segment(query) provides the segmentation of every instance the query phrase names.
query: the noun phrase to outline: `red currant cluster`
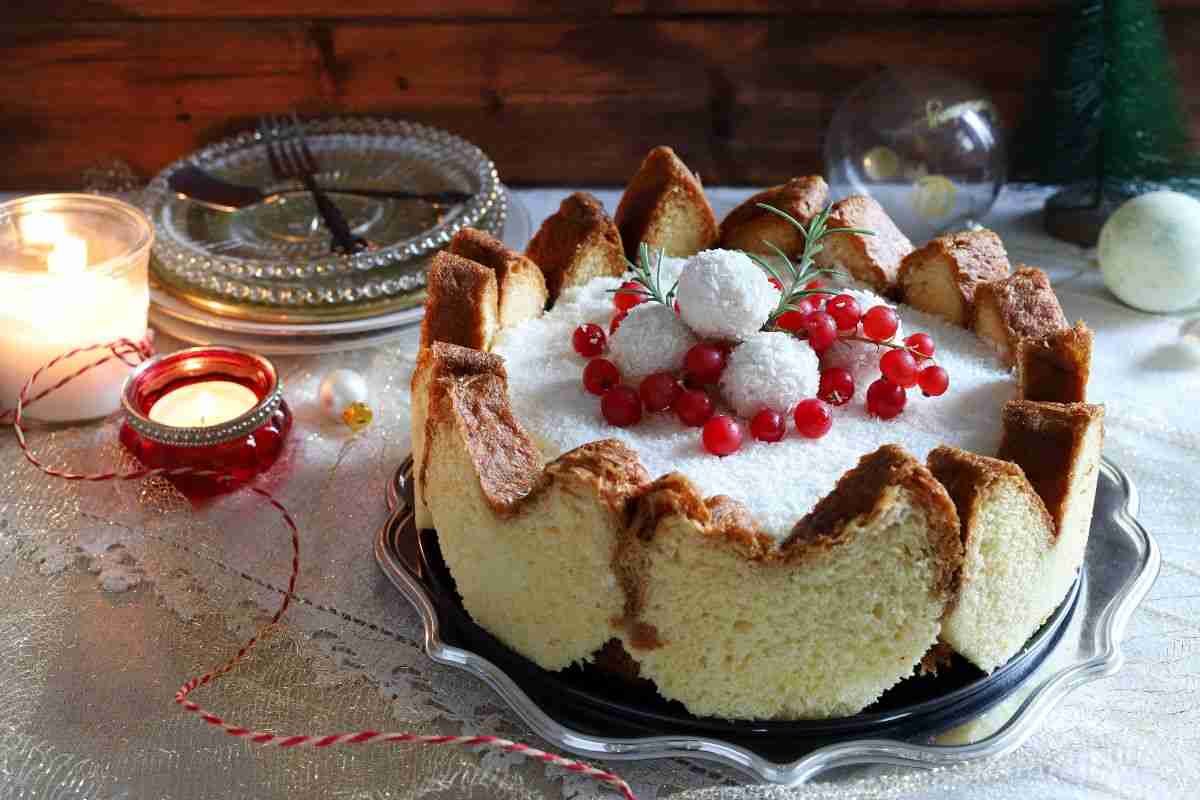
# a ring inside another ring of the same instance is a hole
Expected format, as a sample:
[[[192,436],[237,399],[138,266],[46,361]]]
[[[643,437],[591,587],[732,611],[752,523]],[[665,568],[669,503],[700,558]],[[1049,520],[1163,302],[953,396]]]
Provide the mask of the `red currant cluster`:
[[[708,452],[721,456],[736,452],[743,442],[742,428],[732,416],[719,414],[709,389],[720,381],[730,350],[722,344],[705,342],[690,347],[681,366],[682,379],[672,372],[658,372],[643,378],[636,389],[623,384],[619,368],[610,360],[600,357],[607,349],[607,336],[600,326],[589,323],[578,326],[572,335],[575,352],[589,360],[582,373],[585,390],[601,398],[601,412],[608,423],[621,428],[639,424],[644,412],[673,412],[683,425],[702,428],[702,444]],[[869,414],[888,420],[902,413],[907,401],[906,390],[918,385],[927,396],[939,396],[948,389],[949,377],[944,368],[929,362],[935,353],[933,339],[926,333],[911,334],[900,345],[892,342],[900,323],[895,310],[885,305],[874,306],[863,313],[852,294],[815,293],[823,287],[821,281],[811,281],[804,289],[814,292],[800,299],[800,309],[785,312],[775,319],[775,327],[807,340],[818,356],[839,340],[867,342],[887,349],[880,360],[881,376],[867,389],[866,406]],[[817,397],[800,400],[791,415],[798,434],[811,439],[822,438],[832,427],[831,406],[845,405],[853,398],[856,386],[852,372],[838,366],[821,370]],[[786,415],[765,407],[750,419],[750,435],[761,442],[779,442],[787,433]],[[616,312],[610,324],[609,335],[615,332],[630,309],[648,298],[633,291],[639,285],[628,281],[613,295]]]
[[[866,400],[867,413],[882,419],[892,419],[902,412],[907,402],[907,389],[919,386],[926,396],[941,396],[949,386],[949,375],[943,367],[930,362],[934,355],[935,344],[927,333],[913,333],[898,344],[892,341],[899,327],[899,319],[894,309],[885,305],[874,306],[863,312],[856,298],[849,294],[838,294],[828,298],[825,294],[809,294],[801,300],[802,310],[785,312],[776,319],[775,326],[807,340],[819,356],[840,340],[866,342],[886,349],[879,361],[881,377],[868,386]],[[854,377],[847,369],[830,367],[821,371],[818,398],[832,405],[844,405],[853,398],[855,390]],[[818,280],[805,287],[810,290],[822,288]],[[862,335],[857,334],[861,323]]]
[[[591,359],[583,370],[583,385],[588,392],[601,397],[601,412],[609,423],[620,428],[638,424],[644,411],[657,412],[672,410],[684,425],[695,427],[703,426],[714,416],[715,404],[704,387],[717,383],[725,366],[727,351],[718,345],[704,343],[693,346],[686,355],[683,367],[684,381],[669,372],[658,372],[643,378],[637,389],[621,384],[620,370],[612,361],[599,357],[606,349],[607,338],[599,325],[585,324],[578,327],[573,334],[574,349],[581,355]]]

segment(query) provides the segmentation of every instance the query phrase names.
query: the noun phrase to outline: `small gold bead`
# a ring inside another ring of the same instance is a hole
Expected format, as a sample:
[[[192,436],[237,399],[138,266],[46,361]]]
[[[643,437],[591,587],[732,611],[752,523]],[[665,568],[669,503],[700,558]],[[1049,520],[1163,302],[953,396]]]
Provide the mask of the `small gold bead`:
[[[350,427],[355,433],[370,425],[373,419],[373,412],[365,403],[359,402],[355,402],[345,408],[342,413],[342,419],[346,425]]]

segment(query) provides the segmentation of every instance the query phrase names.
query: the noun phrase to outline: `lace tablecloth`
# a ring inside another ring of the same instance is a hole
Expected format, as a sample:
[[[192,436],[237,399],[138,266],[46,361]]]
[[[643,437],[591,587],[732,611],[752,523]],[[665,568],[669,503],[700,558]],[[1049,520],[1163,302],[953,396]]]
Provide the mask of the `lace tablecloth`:
[[[275,608],[287,576],[288,538],[275,513],[244,492],[195,513],[164,483],[71,485],[42,476],[24,461],[7,433],[0,450],[0,797],[73,798],[553,798],[609,797],[598,784],[512,756],[457,749],[385,745],[332,751],[263,750],[223,736],[178,710],[170,700],[179,683],[224,659]],[[1129,659],[1121,674],[1072,693],[1028,744],[1008,757],[937,772],[857,770],[796,790],[746,786],[741,775],[687,761],[612,764],[643,798],[966,798],[1195,797],[1200,787],[1200,423],[1192,404],[1200,394],[1200,342],[1184,335],[1187,316],[1153,316],[1129,310],[1106,295],[1088,252],[1047,239],[1036,227],[1042,192],[1009,189],[986,222],[1004,236],[1012,258],[1050,271],[1069,317],[1085,319],[1098,332],[1091,393],[1108,406],[1106,455],[1129,471],[1143,495],[1141,520],[1160,542],[1165,564],[1152,593],[1133,618],[1125,644]],[[371,555],[372,538],[385,519],[384,487],[408,449],[409,384],[416,332],[383,348],[339,355],[277,359],[297,420],[289,452],[265,478],[301,524],[303,570],[297,603],[279,629],[240,670],[195,694],[198,702],[236,722],[286,733],[396,730],[493,733],[540,744],[484,685],[427,661],[418,648],[416,616],[380,574]],[[49,462],[79,469],[108,468],[123,461],[112,420],[90,426],[33,432],[32,444]],[[357,436],[322,418],[314,401],[320,377],[337,367],[352,367],[368,377],[378,422]],[[536,226],[569,190],[518,191]],[[745,196],[746,191],[719,188],[711,193],[720,213]],[[612,210],[618,194],[597,192]]]

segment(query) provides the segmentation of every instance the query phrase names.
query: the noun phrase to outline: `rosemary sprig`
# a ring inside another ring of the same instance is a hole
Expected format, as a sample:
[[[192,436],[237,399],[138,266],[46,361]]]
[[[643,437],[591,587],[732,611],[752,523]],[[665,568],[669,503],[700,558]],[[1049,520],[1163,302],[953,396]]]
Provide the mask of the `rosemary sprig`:
[[[778,257],[781,263],[778,267],[756,254],[746,253],[757,265],[778,281],[783,288],[778,305],[769,317],[765,328],[771,328],[779,317],[789,311],[802,310],[797,303],[804,297],[815,294],[839,294],[836,290],[822,288],[806,289],[805,285],[820,275],[843,276],[839,271],[817,267],[813,257],[823,249],[822,241],[827,235],[853,233],[865,235],[874,235],[873,231],[856,228],[829,227],[828,223],[833,204],[828,205],[805,225],[787,212],[765,203],[757,203],[759,207],[784,219],[802,233],[805,243],[798,262],[794,262],[773,242],[763,241]]]
[[[661,288],[661,272],[664,255],[664,250],[659,248],[653,250],[644,242],[640,244],[638,261],[635,263],[625,259],[634,274],[633,282],[637,284],[637,288],[621,288],[609,290],[609,293],[618,293],[638,295],[663,304],[672,307],[678,284],[677,279],[665,293]]]

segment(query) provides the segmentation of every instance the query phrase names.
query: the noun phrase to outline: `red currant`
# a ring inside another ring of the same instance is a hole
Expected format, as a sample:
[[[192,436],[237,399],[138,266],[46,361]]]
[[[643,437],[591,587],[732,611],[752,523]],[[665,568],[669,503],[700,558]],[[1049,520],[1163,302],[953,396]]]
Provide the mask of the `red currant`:
[[[894,336],[899,326],[899,319],[895,311],[888,306],[878,305],[869,309],[862,317],[863,332],[867,338],[877,342],[889,340]]]
[[[586,390],[590,393],[596,395],[603,395],[610,389],[620,382],[620,372],[616,365],[607,359],[597,358],[590,361],[583,370],[583,383]]]
[[[806,438],[815,439],[823,437],[832,427],[832,414],[829,407],[816,398],[808,398],[801,401],[797,406],[793,414],[796,427],[799,433]]]
[[[862,318],[862,313],[858,302],[851,294],[840,294],[827,301],[825,309],[834,319],[839,331],[854,331]]]
[[[617,385],[608,390],[601,398],[601,411],[606,421],[617,427],[627,427],[637,424],[642,418],[642,407],[638,392],[629,386]]]
[[[782,439],[786,433],[786,420],[784,415],[771,409],[762,409],[751,418],[750,430],[753,437],[757,440],[765,442],[776,442]]]
[[[904,388],[910,388],[917,384],[917,365],[914,356],[908,351],[904,349],[890,349],[881,357],[879,365],[881,372],[890,382]]]
[[[902,412],[906,404],[906,395],[905,390],[881,377],[872,383],[867,392],[867,399],[866,404],[868,413],[885,420],[892,419]]]
[[[825,282],[820,279],[815,279],[810,281],[805,284],[804,289],[809,290],[821,289],[825,287]]]
[[[927,333],[914,333],[904,339],[904,344],[913,354],[915,358],[922,360],[930,358],[934,355],[935,347],[933,340]]]
[[[855,384],[852,373],[844,368],[832,367],[821,371],[818,392],[818,397],[825,402],[835,406],[845,405],[854,396]]]
[[[650,375],[642,380],[639,386],[639,393],[643,404],[648,411],[655,412],[662,411],[670,408],[683,390],[679,383],[672,374],[665,372],[659,372]]]
[[[768,276],[768,279],[772,286],[778,291],[783,292],[783,286],[780,280],[774,276]]]
[[[833,317],[823,311],[813,311],[806,316],[803,323],[809,343],[813,350],[817,352],[822,352],[830,347],[837,340],[837,327]]]
[[[702,434],[703,445],[708,452],[718,456],[724,456],[734,453],[740,448],[742,439],[742,432],[736,421],[732,417],[725,415],[718,415],[710,419],[704,426]]]
[[[646,296],[642,292],[644,291],[638,283],[631,281],[627,281],[622,284],[619,291],[613,294],[613,302],[615,307],[620,311],[627,311],[646,300]]]
[[[705,391],[693,389],[684,389],[676,399],[672,407],[681,422],[690,427],[698,427],[704,425],[714,414],[714,403]]]
[[[627,311],[619,311],[612,319],[610,322],[609,331],[609,335],[615,334],[615,333],[619,328],[621,323],[626,317],[628,313]]]
[[[712,384],[718,381],[725,367],[726,361],[726,352],[719,346],[708,343],[701,343],[691,347],[685,356],[684,365],[686,373],[695,381],[702,384]]]
[[[799,299],[795,304],[802,314],[808,314],[821,309],[823,298],[821,295],[808,295]]]
[[[930,365],[921,370],[917,377],[918,383],[923,393],[927,396],[940,396],[947,391],[949,384],[949,375],[945,369],[936,365]]]
[[[775,322],[776,326],[782,330],[788,331],[794,333],[803,330],[803,322],[807,312],[789,310],[780,315]]]
[[[606,346],[606,336],[602,328],[594,324],[589,323],[578,326],[575,330],[572,337],[574,350],[580,355],[588,358],[596,356],[603,352]]]

